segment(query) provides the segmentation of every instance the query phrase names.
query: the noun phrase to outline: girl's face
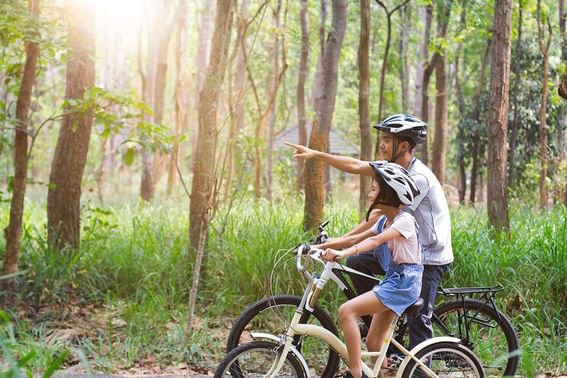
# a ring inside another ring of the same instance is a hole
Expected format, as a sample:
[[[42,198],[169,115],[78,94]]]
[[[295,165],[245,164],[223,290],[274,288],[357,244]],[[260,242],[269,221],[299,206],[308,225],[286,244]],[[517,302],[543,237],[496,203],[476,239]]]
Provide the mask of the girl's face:
[[[379,193],[379,186],[376,180],[373,179],[371,185],[371,190],[368,195],[369,202],[370,206],[372,206]]]

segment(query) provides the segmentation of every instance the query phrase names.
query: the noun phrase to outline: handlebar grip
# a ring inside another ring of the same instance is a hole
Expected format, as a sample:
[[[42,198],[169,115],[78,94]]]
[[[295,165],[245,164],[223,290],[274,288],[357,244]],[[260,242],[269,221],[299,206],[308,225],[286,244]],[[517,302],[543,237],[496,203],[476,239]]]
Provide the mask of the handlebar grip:
[[[304,264],[302,264],[302,258],[300,258],[304,255],[308,255],[308,254],[311,249],[310,245],[306,243],[300,245],[297,249],[297,269],[300,273],[304,273],[306,271],[309,264],[309,258],[306,259]]]

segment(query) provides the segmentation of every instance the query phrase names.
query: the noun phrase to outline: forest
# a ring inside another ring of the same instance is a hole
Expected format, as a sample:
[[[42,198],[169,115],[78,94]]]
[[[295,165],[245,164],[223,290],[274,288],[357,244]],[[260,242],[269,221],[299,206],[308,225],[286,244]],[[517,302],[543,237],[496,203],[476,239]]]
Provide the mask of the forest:
[[[517,360],[516,377],[567,376],[567,13],[562,0],[0,0],[0,230],[0,374],[9,378],[41,373],[47,378],[57,371],[77,373],[212,375],[226,353],[226,341],[234,321],[247,305],[273,294],[303,294],[304,282],[289,251],[300,243],[312,241],[324,221],[330,236],[342,236],[365,218],[371,179],[341,171],[313,159],[297,159],[285,141],[365,161],[378,160],[379,133],[372,127],[392,114],[412,114],[427,123],[427,138],[414,152],[440,182],[450,209],[453,264],[442,280],[442,287],[503,287],[494,297],[495,305],[511,322],[518,339]],[[336,322],[338,308],[345,300],[336,286],[320,298],[321,304]]]

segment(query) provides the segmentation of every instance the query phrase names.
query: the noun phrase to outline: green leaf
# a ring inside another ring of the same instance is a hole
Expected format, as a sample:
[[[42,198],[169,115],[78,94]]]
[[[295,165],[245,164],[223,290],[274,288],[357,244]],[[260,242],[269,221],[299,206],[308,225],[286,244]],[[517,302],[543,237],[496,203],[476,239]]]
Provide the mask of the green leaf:
[[[66,351],[61,354],[54,360],[51,363],[43,375],[43,378],[48,378],[52,376],[56,370],[60,367],[70,354],[69,351]]]
[[[129,147],[123,157],[124,163],[128,166],[129,166],[133,164],[136,156],[136,149],[133,147]]]

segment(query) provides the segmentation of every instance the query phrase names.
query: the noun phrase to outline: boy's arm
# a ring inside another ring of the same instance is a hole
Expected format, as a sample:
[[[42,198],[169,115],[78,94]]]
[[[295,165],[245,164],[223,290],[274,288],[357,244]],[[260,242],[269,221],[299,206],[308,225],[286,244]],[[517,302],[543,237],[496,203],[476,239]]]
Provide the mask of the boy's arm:
[[[351,236],[359,234],[372,228],[376,223],[378,219],[382,214],[381,210],[376,209],[372,211],[371,210],[368,221],[364,221],[362,222],[346,234],[343,236]]]
[[[294,156],[296,158],[309,159],[314,158],[330,165],[339,170],[350,173],[369,176],[373,176],[373,172],[368,162],[346,156],[334,155],[323,152],[299,145],[287,142],[284,143],[296,150]]]

